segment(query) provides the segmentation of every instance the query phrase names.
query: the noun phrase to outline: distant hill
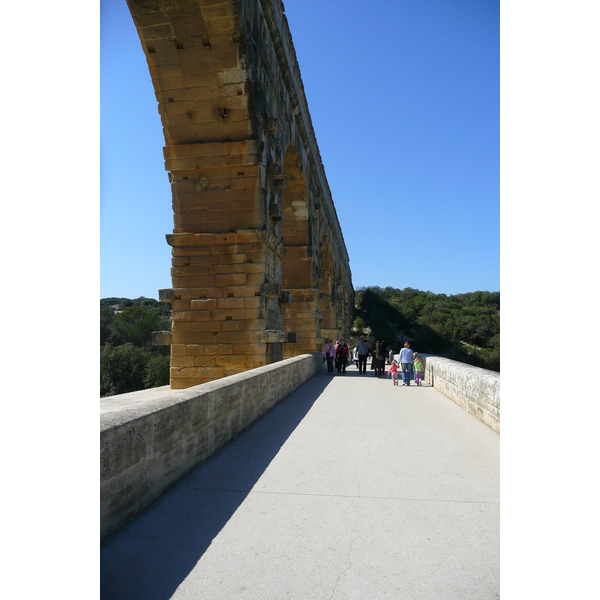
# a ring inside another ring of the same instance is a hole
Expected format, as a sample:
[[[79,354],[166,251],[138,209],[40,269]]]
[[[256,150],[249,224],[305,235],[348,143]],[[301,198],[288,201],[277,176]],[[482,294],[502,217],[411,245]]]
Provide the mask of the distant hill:
[[[374,286],[357,289],[355,295],[355,315],[352,342],[362,334],[373,340],[385,340],[395,351],[399,351],[404,337],[410,338],[414,350],[443,356],[462,362],[500,372],[500,292],[479,291],[457,295],[435,294],[408,288],[402,290],[390,287],[382,288]]]

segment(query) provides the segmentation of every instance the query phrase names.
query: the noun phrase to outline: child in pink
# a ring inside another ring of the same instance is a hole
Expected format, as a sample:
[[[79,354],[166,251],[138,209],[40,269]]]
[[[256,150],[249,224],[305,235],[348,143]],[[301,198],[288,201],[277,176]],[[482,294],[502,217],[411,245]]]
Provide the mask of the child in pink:
[[[394,358],[388,372],[389,374],[392,378],[393,384],[394,386],[398,385],[398,362]]]

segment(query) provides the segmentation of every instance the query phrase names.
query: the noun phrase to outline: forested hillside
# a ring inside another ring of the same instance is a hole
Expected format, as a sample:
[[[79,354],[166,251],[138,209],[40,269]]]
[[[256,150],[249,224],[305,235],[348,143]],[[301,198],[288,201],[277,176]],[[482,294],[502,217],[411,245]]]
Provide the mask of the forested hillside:
[[[496,371],[500,371],[500,292],[476,292],[449,296],[407,288],[402,290],[391,288],[370,287],[357,289],[354,325],[350,343],[355,344],[359,335],[364,333],[370,340],[384,340],[398,353],[404,337],[411,338],[413,350],[444,356],[466,363]],[[142,297],[134,300],[123,298],[105,298],[100,301],[100,375],[101,397],[169,384],[169,346],[152,346],[152,332],[171,329],[171,305]]]
[[[443,356],[466,363],[500,372],[500,293],[483,291],[455,295],[435,294],[410,288],[401,290],[389,287],[384,289],[375,286],[356,289],[356,307],[353,334],[354,339],[363,332],[371,340],[380,339],[390,343],[395,351],[400,350],[402,335],[412,339],[412,346],[414,350]]]
[[[152,332],[171,329],[171,305],[142,297],[134,300],[123,298],[106,298],[100,300],[100,396],[107,396],[169,384],[170,347],[152,346]]]

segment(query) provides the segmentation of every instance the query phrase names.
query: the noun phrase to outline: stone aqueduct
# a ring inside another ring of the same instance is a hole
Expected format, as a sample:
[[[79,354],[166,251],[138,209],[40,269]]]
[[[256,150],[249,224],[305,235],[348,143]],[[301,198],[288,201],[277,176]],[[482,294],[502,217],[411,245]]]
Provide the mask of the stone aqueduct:
[[[349,336],[354,299],[348,255],[324,171],[282,2],[278,0],[127,0],[151,73],[165,137],[164,157],[171,184],[175,229],[166,238],[172,249],[172,289],[159,291],[160,300],[172,302],[172,332],[155,335],[156,343],[171,344],[171,388],[185,388],[296,355],[320,351],[325,337]]]

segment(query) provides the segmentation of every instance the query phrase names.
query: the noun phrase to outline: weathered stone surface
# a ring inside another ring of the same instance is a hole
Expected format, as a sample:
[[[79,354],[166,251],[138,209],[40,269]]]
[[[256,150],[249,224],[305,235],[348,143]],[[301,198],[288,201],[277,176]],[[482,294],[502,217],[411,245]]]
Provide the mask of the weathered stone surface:
[[[286,332],[278,330],[266,330],[262,332],[263,334],[263,341],[270,343],[296,343],[298,336],[296,332]]]
[[[266,283],[261,286],[261,295],[268,297],[278,297],[281,292],[281,287],[280,283],[274,282],[276,283]]]
[[[156,332],[152,332],[152,344],[158,346],[170,346],[172,343],[172,331],[158,331]]]
[[[206,369],[233,376],[221,380],[203,384],[184,390],[172,390],[166,386],[101,399],[100,435],[101,493],[101,539],[106,538],[195,467],[213,454],[227,442],[306,381],[322,368],[321,357],[316,354],[300,356],[235,375],[218,366],[198,366],[195,370]],[[215,346],[212,363],[217,364],[219,355],[229,360],[228,354],[237,349],[224,346]],[[186,350],[176,347],[177,357]],[[198,361],[198,356],[193,354],[188,357]]]
[[[174,294],[173,289],[169,288],[170,289],[159,289],[159,301],[166,302],[172,302],[174,299]]]
[[[175,5],[167,0],[127,0],[147,59],[165,136],[164,157],[171,184],[174,226],[166,241],[172,248],[172,291],[161,291],[161,300],[172,302],[172,345],[195,347],[200,357],[208,336],[222,337],[226,333],[232,344],[246,344],[253,349],[252,360],[242,361],[232,352],[231,368],[171,365],[171,388],[183,388],[243,370],[246,364],[263,365],[294,355],[321,351],[322,327],[336,338],[349,335],[354,304],[354,295],[347,251],[322,163],[291,36],[281,3],[277,0],[181,0]],[[264,343],[265,330],[298,332],[297,344]],[[260,303],[242,305],[229,299],[261,297],[261,286],[278,286],[277,294],[264,293]]]
[[[500,432],[500,373],[476,367],[441,357],[427,356],[425,360],[425,380],[473,415],[496,431]]]

